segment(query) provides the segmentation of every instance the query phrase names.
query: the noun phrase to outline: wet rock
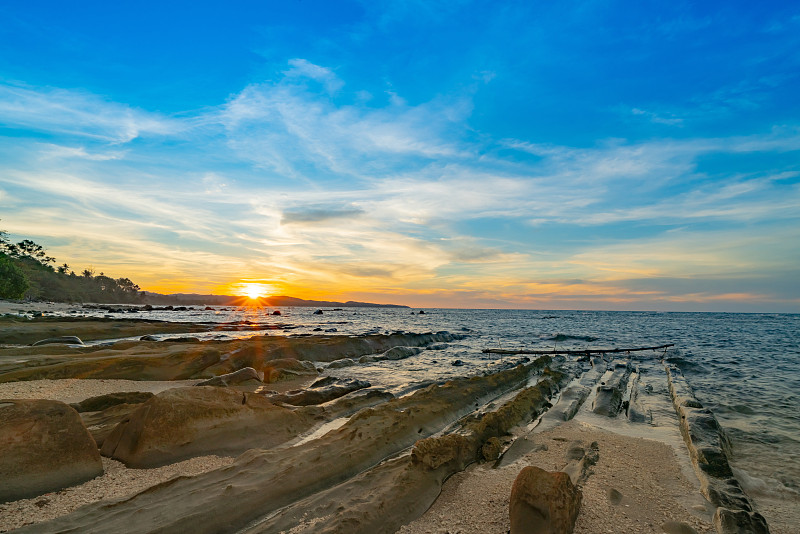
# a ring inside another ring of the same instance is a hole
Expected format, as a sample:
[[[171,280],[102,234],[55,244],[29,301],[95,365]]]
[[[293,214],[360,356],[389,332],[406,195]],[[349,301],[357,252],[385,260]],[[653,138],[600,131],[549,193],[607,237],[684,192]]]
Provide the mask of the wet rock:
[[[451,362],[452,367],[453,366],[463,366],[464,364],[464,362],[462,360],[458,359]]]
[[[273,316],[280,316],[282,315],[280,310],[274,310],[272,313]]]
[[[213,308],[209,306],[206,306],[204,309],[204,311],[213,311]]]
[[[276,395],[272,395],[267,398],[272,402],[279,402],[297,406],[304,406],[321,404],[336,399],[354,391],[370,387],[370,382],[359,380],[348,380],[338,383],[312,389],[298,390]]]
[[[427,313],[423,310],[420,310],[419,313],[421,315]]]
[[[323,311],[319,309],[315,311],[312,313],[315,315],[323,315]]]
[[[101,450],[101,454],[121,461],[130,467],[139,468],[154,467],[196,456],[214,454],[232,457],[252,448],[268,448],[284,442],[314,425],[318,412],[305,408],[294,410],[274,404],[262,396],[223,388],[205,386],[176,388],[162,392],[141,405],[125,420],[118,424],[106,439]]]
[[[250,384],[255,385],[263,383],[259,374],[256,370],[251,367],[246,367],[237,371],[215,377],[194,385],[197,386],[212,386],[225,387],[239,385],[245,385]]]
[[[377,357],[377,359],[384,360],[398,360],[403,359],[419,354],[423,350],[418,347],[401,347],[394,347],[385,352],[381,355]]]
[[[732,510],[720,507],[716,511],[713,518],[713,524],[719,534],[769,534],[769,530],[765,519],[760,514],[743,510]]]
[[[511,534],[568,534],[572,532],[580,509],[582,494],[572,482],[567,474],[562,472],[549,472],[534,466],[527,466],[519,473],[512,486],[509,509],[510,514]]]
[[[160,339],[153,335],[146,335],[139,338],[140,341],[156,342]]]
[[[0,400],[0,481],[0,502],[32,497],[82,483],[102,474],[103,468],[95,442],[84,426],[77,412],[64,403],[48,400]]]
[[[60,336],[58,337],[47,338],[36,342],[31,345],[33,346],[37,346],[49,344],[55,344],[84,345],[83,341],[77,336]]]
[[[78,403],[73,403],[69,405],[79,412],[92,412],[101,411],[113,406],[121,404],[136,404],[143,403],[155,395],[150,392],[116,392],[88,398]]]
[[[711,411],[704,408],[694,396],[684,376],[678,368],[668,364],[666,368],[671,398],[679,418],[680,428],[701,486],[701,493],[717,508],[713,520],[718,532],[722,534],[746,532],[759,534],[769,532],[766,521],[759,513],[755,512],[748,498],[738,481],[734,478],[726,455],[729,448],[727,437]]]

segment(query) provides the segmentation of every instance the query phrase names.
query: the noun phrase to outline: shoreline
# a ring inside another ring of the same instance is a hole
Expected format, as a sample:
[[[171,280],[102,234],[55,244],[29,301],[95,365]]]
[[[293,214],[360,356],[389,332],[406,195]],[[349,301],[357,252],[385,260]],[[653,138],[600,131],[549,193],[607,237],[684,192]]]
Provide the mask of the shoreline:
[[[714,531],[711,519],[715,508],[700,496],[698,479],[687,474],[688,452],[664,440],[644,439],[635,435],[644,428],[624,420],[603,419],[614,423],[604,424],[589,408],[594,399],[594,391],[580,408],[574,419],[554,426],[545,425],[524,436],[520,426],[513,433],[517,440],[532,440],[534,451],[523,454],[508,465],[493,469],[490,463],[478,462],[458,471],[443,484],[441,493],[426,512],[397,530],[405,534],[419,534],[446,530],[467,533],[507,532],[508,528],[508,502],[511,484],[523,465],[536,465],[551,471],[564,469],[565,450],[572,441],[598,442],[600,458],[583,486],[584,501],[574,532],[606,532],[610,528],[622,528],[632,532],[666,532],[673,534]],[[203,477],[240,462],[232,456],[201,455],[152,469],[130,469],[115,459],[103,458],[105,474],[86,483],[36,497],[0,504],[0,531],[63,516],[83,505],[135,495],[174,476]],[[179,387],[193,386],[203,379],[197,378],[178,380],[146,380],[61,378],[18,381],[0,383],[0,399],[50,399],[70,403],[115,392],[136,391],[158,394]],[[336,358],[327,354],[323,360],[317,360],[314,376],[294,377],[259,387],[249,386],[227,388],[248,394],[259,389],[281,392],[308,387],[318,373],[336,378],[323,370]],[[175,354],[194,355],[212,345],[201,343],[161,343],[152,344],[144,354],[156,358],[172,350]],[[315,434],[315,444],[301,439],[303,447],[312,446],[345,429],[348,416],[324,423],[332,430],[328,435]],[[65,359],[63,346],[53,345],[30,354],[32,359]],[[141,358],[136,351],[143,343],[126,342],[114,350],[135,359]],[[339,400],[322,405],[333,414],[349,409]],[[298,532],[313,531],[316,519],[297,523]],[[291,347],[309,346],[309,337],[283,341]],[[770,524],[773,534],[790,533],[782,524]],[[96,358],[111,350],[98,348],[85,356]],[[0,381],[10,359],[0,357]],[[0,349],[13,356],[22,348],[5,346]],[[332,345],[327,350],[351,350]],[[346,368],[333,374],[339,377],[347,372]],[[407,351],[403,358],[413,356],[417,352]],[[316,348],[310,355],[322,354]]]

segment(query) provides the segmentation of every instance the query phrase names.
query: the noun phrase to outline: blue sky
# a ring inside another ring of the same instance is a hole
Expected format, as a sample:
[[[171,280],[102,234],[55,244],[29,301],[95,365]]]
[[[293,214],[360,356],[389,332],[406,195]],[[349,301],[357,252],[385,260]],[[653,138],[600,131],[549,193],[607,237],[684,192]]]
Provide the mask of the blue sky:
[[[273,292],[298,296],[402,303],[417,306],[763,311],[800,311],[800,7],[796,3],[710,2],[262,2],[207,3],[11,2],[0,9],[0,228],[43,244],[62,262],[136,280],[144,288],[160,291],[232,292],[239,282],[263,283]]]

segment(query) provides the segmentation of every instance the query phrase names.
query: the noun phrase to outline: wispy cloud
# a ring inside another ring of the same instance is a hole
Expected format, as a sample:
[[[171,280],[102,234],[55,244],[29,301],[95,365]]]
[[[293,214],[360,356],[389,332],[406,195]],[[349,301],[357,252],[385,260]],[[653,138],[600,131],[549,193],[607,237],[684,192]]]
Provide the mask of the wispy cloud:
[[[125,143],[143,135],[164,135],[173,134],[186,127],[179,122],[155,113],[148,112],[110,101],[89,93],[55,88],[37,88],[0,82],[0,124],[14,128],[24,128],[35,131],[96,139],[112,143]]]

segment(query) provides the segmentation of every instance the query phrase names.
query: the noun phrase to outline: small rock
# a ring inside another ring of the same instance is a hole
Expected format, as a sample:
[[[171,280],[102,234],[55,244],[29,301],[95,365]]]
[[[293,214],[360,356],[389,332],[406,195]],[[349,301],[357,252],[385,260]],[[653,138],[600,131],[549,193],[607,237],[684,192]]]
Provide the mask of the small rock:
[[[458,359],[456,360],[455,360],[450,364],[453,366],[463,366],[464,364],[464,362],[462,360]]]
[[[319,309],[315,311],[312,313],[315,315],[322,315],[323,313],[323,311]]]
[[[613,488],[609,488],[607,491],[607,497],[609,501],[612,505],[619,505],[622,500],[623,496],[619,491]]]

